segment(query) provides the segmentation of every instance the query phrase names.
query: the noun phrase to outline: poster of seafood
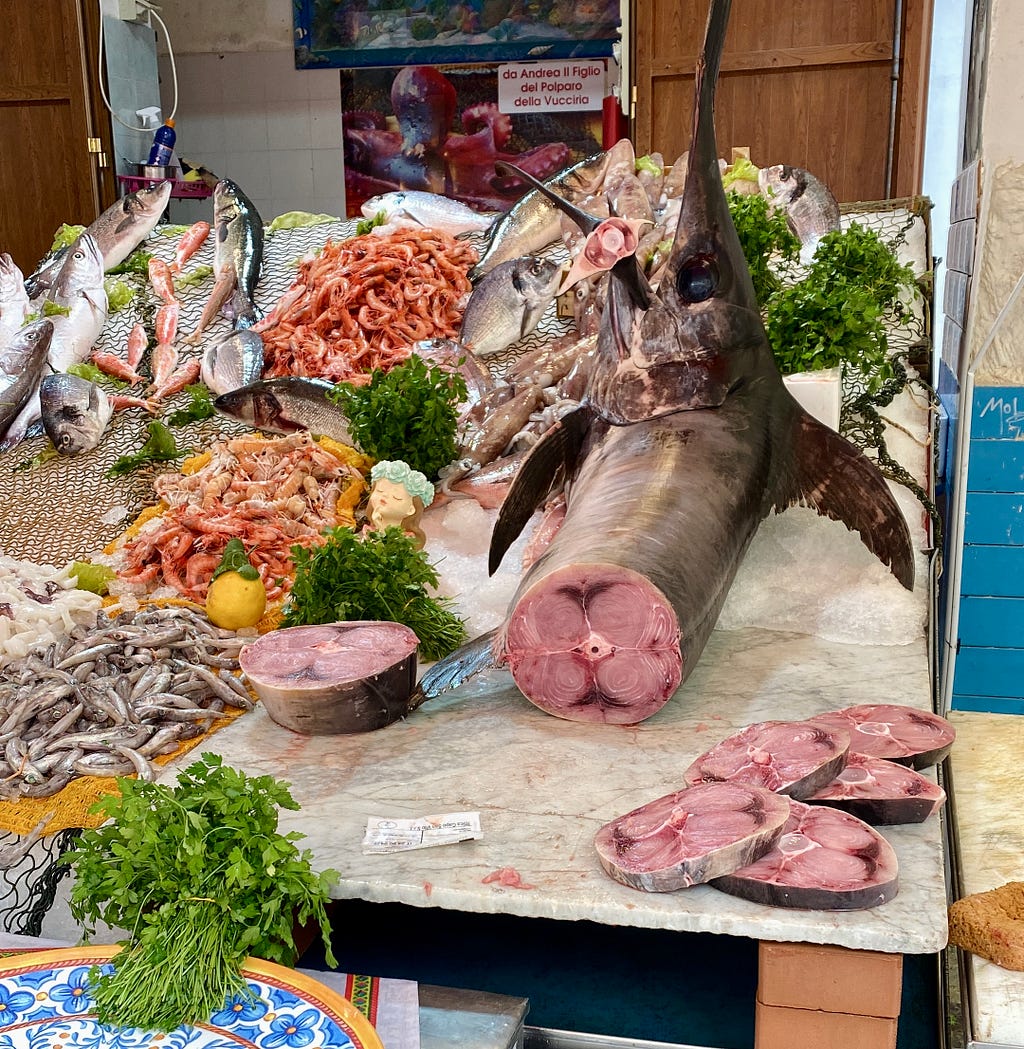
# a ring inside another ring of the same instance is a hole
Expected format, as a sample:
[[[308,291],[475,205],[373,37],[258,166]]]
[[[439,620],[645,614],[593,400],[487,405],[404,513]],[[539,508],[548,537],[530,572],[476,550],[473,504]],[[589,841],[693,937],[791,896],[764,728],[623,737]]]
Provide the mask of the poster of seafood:
[[[448,0],[414,0],[403,5],[392,0],[293,0],[296,68],[344,68],[414,64],[467,63],[612,56],[612,43],[619,38],[619,0],[469,0],[453,3]]]
[[[449,196],[482,211],[506,211],[526,190],[521,180],[497,174],[494,162],[505,159],[544,181],[568,165],[602,150],[602,111],[501,113],[498,104],[498,66],[448,67],[410,66],[402,68],[344,70],[340,73],[347,215],[361,216],[361,204],[374,195],[401,189],[424,190]]]

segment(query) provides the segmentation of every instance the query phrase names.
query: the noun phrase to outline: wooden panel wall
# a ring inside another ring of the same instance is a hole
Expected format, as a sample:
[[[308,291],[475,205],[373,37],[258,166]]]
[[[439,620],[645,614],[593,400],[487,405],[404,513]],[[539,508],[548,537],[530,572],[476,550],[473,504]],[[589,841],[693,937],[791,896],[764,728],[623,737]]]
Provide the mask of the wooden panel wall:
[[[774,0],[734,0],[716,107],[718,142],[724,156],[731,146],[749,146],[756,164],[786,163],[807,168],[827,181],[840,200],[868,200],[919,192],[931,0],[904,0],[900,40],[901,76],[895,120],[890,124],[896,0],[804,0],[790,5]],[[635,13],[634,62],[637,90],[633,137],[639,153],[660,150],[669,161],[689,147],[692,115],[693,71],[705,24],[708,0],[638,0]],[[896,150],[888,183],[886,158],[891,135]]]

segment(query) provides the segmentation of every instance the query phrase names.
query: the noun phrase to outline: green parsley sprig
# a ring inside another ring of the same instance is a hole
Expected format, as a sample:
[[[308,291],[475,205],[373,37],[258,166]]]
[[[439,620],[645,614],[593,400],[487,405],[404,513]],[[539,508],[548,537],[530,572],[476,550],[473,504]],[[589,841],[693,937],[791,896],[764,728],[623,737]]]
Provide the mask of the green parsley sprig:
[[[120,796],[103,797],[91,809],[109,820],[101,828],[85,830],[75,848],[61,857],[75,867],[77,878],[70,897],[71,912],[91,936],[99,920],[131,932],[113,961],[113,974],[90,973],[100,1023],[159,1032],[206,1021],[232,997],[251,995],[239,969],[249,954],[291,966],[297,958],[292,928],[313,919],[321,926],[328,964],[337,965],[330,948],[330,925],[325,908],[335,871],[312,872],[310,851],[297,849],[298,832],[278,832],[279,809],[298,810],[286,784],[266,775],[250,777],[223,764],[219,756],[207,753],[179,774],[176,786],[118,777]]]
[[[283,616],[284,626],[291,626],[362,620],[387,621],[404,623],[417,634],[421,655],[428,662],[445,657],[467,639],[464,623],[452,612],[448,598],[430,596],[427,588],[437,588],[438,575],[423,551],[417,550],[412,540],[397,526],[360,537],[349,528],[339,527],[327,533],[327,542],[310,550],[299,546],[292,547],[292,559],[296,568],[295,580]]]

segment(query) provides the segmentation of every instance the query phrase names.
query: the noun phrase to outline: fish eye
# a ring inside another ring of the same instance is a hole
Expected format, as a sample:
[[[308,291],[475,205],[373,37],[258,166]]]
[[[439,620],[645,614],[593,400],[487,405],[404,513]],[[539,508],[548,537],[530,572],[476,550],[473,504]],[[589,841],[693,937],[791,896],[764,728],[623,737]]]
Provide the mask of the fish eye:
[[[676,288],[682,300],[690,305],[705,301],[713,296],[719,284],[719,275],[717,267],[711,258],[704,256],[697,256],[686,263],[680,268],[676,276]]]

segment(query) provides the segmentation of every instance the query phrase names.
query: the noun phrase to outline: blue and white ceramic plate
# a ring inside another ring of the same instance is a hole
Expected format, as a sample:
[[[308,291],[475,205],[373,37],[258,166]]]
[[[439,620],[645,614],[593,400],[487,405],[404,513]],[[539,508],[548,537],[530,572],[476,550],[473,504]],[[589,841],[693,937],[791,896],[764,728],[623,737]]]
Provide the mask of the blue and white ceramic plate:
[[[163,1035],[128,1028],[106,1029],[97,1022],[88,979],[89,969],[95,964],[108,965],[117,948],[93,947],[32,951],[0,959],[0,1049],[196,1049],[384,1049],[370,1021],[346,999],[320,983],[284,967],[255,959],[247,960],[242,972],[256,998],[232,1000],[206,1024],[182,1027]]]

